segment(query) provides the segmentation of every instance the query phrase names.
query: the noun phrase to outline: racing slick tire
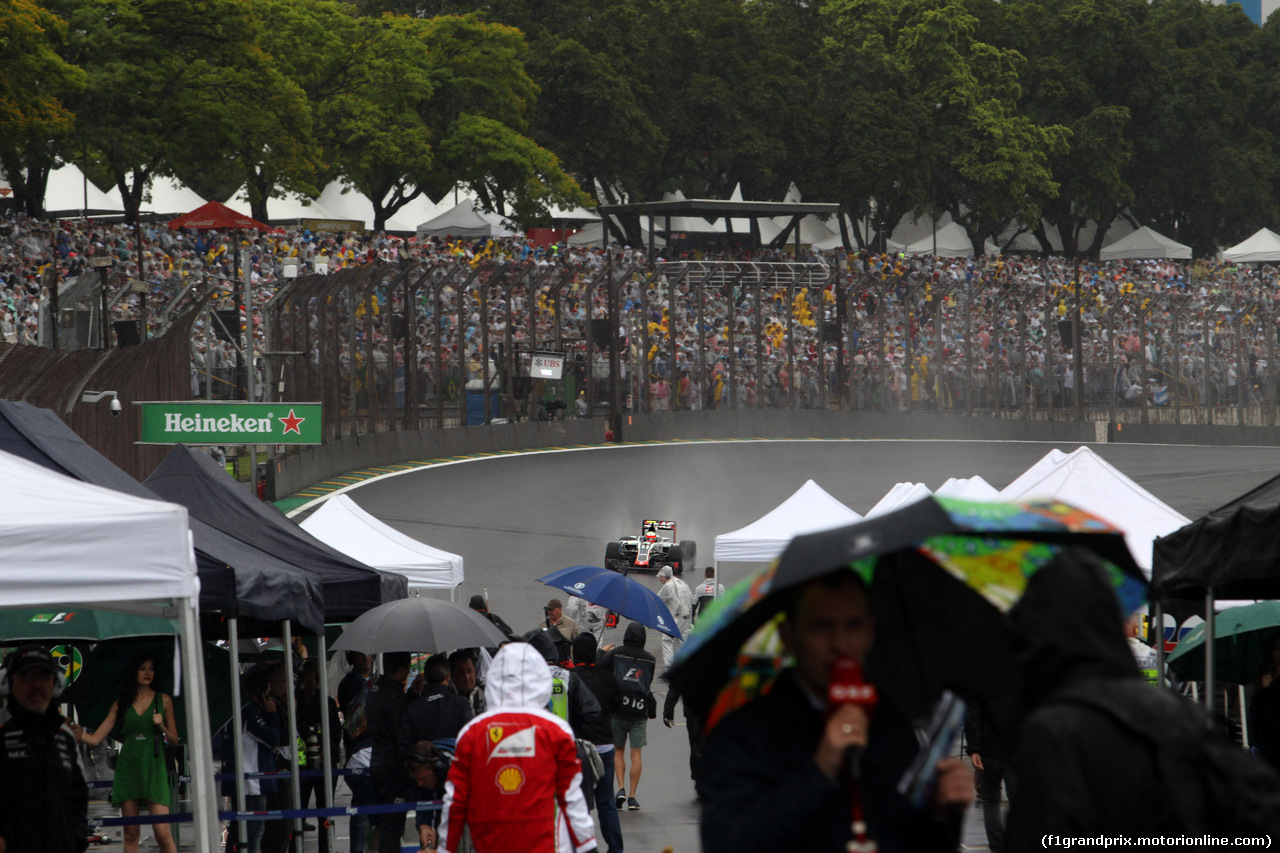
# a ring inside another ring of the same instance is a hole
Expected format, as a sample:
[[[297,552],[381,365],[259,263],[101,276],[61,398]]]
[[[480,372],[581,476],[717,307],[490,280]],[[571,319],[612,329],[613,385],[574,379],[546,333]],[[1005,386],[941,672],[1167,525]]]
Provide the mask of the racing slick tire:
[[[692,567],[696,568],[696,542],[692,540],[680,540],[678,547],[680,555],[679,566],[674,570],[676,574],[681,574],[686,566]]]
[[[668,565],[672,567],[674,574],[679,574],[683,571],[684,557],[681,545],[673,545],[668,548],[667,553],[663,561],[663,565]]]
[[[623,562],[621,554],[621,542],[613,541],[606,544],[605,561],[605,568],[612,570],[618,570]]]

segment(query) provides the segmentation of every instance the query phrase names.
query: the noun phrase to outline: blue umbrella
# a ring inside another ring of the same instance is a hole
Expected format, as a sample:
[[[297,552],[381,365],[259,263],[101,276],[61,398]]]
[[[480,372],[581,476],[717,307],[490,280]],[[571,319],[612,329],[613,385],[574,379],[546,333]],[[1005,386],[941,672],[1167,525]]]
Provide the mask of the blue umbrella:
[[[597,605],[605,607],[641,624],[678,639],[681,635],[669,610],[657,595],[639,582],[625,575],[600,567],[581,565],[562,569],[537,579],[541,582]]]

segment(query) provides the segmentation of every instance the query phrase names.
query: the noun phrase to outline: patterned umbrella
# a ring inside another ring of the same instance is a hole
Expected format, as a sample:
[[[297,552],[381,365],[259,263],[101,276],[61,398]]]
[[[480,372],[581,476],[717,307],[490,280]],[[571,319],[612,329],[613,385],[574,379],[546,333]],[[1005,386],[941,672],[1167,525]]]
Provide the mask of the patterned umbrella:
[[[1145,601],[1147,586],[1118,529],[1101,519],[1059,502],[976,502],[932,496],[887,514],[836,529],[797,537],[770,567],[730,589],[706,611],[674,660],[670,679],[709,723],[770,687],[782,657],[769,645],[771,628],[785,603],[785,591],[844,567],[857,573],[870,585],[877,637],[868,662],[868,677],[911,714],[924,714],[944,687],[997,699],[1017,691],[1016,674],[1002,616],[1020,597],[1031,575],[1053,560],[1066,557],[1072,548],[1084,548],[1103,560],[1125,613],[1137,608]]]

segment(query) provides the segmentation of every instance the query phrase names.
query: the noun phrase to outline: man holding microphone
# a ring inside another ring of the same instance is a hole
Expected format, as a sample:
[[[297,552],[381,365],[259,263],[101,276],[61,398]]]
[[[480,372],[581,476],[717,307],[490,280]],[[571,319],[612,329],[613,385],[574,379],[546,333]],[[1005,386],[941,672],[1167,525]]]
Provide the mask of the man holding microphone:
[[[860,669],[874,640],[874,620],[865,583],[846,567],[798,587],[789,598],[781,637],[796,666],[783,672],[769,693],[729,715],[712,731],[704,747],[702,787],[705,793],[701,831],[704,853],[786,849],[813,851],[877,850],[886,853],[956,850],[959,840],[961,807],[973,803],[973,776],[958,758],[940,760],[931,803],[919,811],[897,792],[897,783],[920,748],[910,723],[890,706],[874,704],[874,691],[861,684]],[[833,684],[832,670],[842,674]]]

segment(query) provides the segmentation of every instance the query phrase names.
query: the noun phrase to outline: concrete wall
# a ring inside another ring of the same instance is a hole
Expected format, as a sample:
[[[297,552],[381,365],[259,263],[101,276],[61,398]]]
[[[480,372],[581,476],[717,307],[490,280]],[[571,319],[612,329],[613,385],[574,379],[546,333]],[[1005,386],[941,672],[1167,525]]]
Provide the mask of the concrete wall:
[[[1280,446],[1280,428],[1226,426],[1047,421],[924,413],[902,414],[808,410],[795,411],[773,410],[758,411],[716,410],[623,416],[622,437],[626,441],[752,438],[822,438],[1015,441],[1052,441],[1074,446],[1098,441],[1225,446]],[[280,463],[274,474],[274,499],[283,498],[313,484],[362,467],[475,453],[603,443],[606,420],[598,418],[414,431],[401,431],[349,437],[323,446],[308,449]]]

